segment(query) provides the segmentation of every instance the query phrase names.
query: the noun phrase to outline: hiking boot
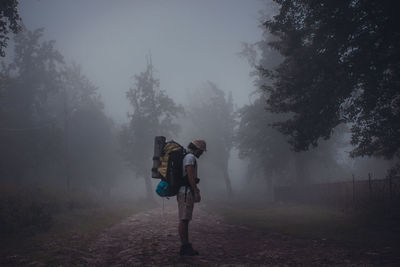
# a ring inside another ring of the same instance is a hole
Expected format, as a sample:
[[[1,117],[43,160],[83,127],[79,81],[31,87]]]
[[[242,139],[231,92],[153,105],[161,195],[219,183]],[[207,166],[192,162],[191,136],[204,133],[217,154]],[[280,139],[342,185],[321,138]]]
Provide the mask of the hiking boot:
[[[181,246],[179,254],[182,256],[192,256],[199,255],[199,252],[193,249],[192,245],[189,243]]]

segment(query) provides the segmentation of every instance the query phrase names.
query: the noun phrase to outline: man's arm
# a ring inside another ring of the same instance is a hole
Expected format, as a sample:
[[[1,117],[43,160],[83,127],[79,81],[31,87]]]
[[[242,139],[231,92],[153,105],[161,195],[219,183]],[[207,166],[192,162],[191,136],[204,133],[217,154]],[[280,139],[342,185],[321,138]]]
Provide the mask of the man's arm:
[[[200,191],[197,186],[195,180],[195,170],[194,165],[187,165],[186,167],[186,171],[188,175],[188,181],[194,195],[194,201],[196,202],[200,202],[201,198],[200,193]]]

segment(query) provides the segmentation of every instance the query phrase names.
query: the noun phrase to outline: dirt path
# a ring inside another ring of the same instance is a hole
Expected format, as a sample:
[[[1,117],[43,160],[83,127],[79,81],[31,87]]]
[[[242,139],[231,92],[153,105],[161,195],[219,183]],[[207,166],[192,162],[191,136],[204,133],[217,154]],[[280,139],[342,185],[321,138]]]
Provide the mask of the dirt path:
[[[180,244],[177,233],[177,210],[172,206],[166,207],[163,215],[162,207],[137,214],[114,226],[100,236],[92,248],[92,256],[87,261],[89,266],[361,266],[380,266],[385,265],[380,255],[369,252],[356,251],[323,241],[297,239],[275,233],[263,233],[246,227],[226,224],[221,217],[209,213],[198,207],[195,207],[194,219],[191,223],[190,237],[194,247],[200,252],[199,256],[192,257],[188,256],[180,257],[178,253]],[[390,262],[385,264],[390,267]]]

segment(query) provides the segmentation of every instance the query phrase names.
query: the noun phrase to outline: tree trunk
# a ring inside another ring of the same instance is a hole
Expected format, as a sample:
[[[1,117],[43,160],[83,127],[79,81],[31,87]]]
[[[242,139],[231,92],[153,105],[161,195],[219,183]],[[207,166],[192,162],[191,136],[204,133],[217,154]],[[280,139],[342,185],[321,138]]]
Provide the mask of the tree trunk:
[[[231,185],[230,179],[227,168],[224,168],[223,173],[224,179],[226,186],[228,195],[230,198],[233,194],[233,193]]]
[[[248,183],[251,183],[256,172],[256,166],[253,166],[256,164],[250,163],[249,163],[247,167],[246,179]]]
[[[308,179],[307,180],[306,167],[307,161],[305,157],[306,157],[305,153],[302,153],[300,152],[296,154],[295,162],[296,178],[296,183],[300,185],[303,185],[307,183]]]
[[[275,171],[270,171],[270,172],[266,178],[267,184],[267,195],[269,199],[269,201],[273,201],[274,199],[274,181]]]

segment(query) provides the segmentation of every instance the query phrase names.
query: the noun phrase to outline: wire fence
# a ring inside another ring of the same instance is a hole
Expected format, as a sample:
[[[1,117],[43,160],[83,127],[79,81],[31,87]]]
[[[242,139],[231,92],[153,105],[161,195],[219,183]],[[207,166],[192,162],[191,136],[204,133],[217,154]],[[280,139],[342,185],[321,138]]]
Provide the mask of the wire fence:
[[[274,198],[276,202],[296,203],[311,204],[326,205],[344,207],[357,207],[357,206],[370,201],[383,201],[390,202],[400,200],[400,177],[394,177],[383,179],[371,179],[370,174],[367,180],[355,180],[354,175],[351,181],[340,182],[320,184],[313,184],[294,186],[276,186],[274,189]]]

